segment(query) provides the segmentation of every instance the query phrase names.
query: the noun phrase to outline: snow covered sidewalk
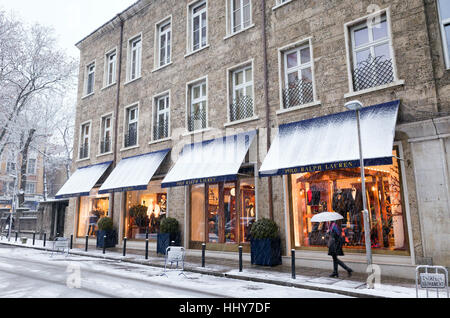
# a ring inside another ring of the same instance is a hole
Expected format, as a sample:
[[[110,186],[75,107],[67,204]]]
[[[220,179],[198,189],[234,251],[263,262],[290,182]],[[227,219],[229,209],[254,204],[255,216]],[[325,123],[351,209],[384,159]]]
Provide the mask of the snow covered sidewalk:
[[[335,293],[347,296],[356,297],[410,298],[416,298],[416,290],[414,284],[405,285],[405,284],[400,285],[381,283],[375,285],[375,289],[367,289],[366,283],[361,281],[302,275],[296,275],[296,279],[292,279],[290,273],[279,271],[273,269],[269,270],[262,268],[246,268],[241,272],[236,268],[231,267],[225,262],[216,262],[208,261],[205,269],[193,258],[189,258],[189,261],[185,263],[185,271],[195,273],[243,280],[247,281],[260,282],[283,286],[287,286],[316,291]],[[154,256],[150,256],[147,261],[143,255],[135,254],[131,249],[124,258],[121,252],[108,250],[104,255],[101,250],[95,249],[90,245],[90,249],[87,253],[82,249],[75,248],[70,250],[70,254],[74,255],[100,258],[128,263],[144,265],[161,268],[164,267],[164,257]],[[21,244],[20,239],[16,242],[13,236],[9,242],[4,236],[0,240],[0,244],[11,245],[16,247],[31,248],[52,252],[53,242],[47,241],[45,248],[42,241],[36,240],[33,247],[32,240],[28,240],[26,244]],[[426,298],[426,290],[419,290],[419,298]],[[437,298],[436,291],[429,291],[429,298]],[[441,290],[439,295],[442,299],[446,297],[445,290]]]

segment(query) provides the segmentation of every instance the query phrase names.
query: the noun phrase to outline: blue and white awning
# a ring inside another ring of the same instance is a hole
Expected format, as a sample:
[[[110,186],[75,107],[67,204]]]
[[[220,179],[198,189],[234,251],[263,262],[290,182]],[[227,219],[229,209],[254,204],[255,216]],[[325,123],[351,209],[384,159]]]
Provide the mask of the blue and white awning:
[[[150,181],[170,150],[171,149],[167,149],[159,151],[124,159],[120,162],[105,181],[99,190],[99,194],[141,190],[146,190]]]
[[[111,161],[103,163],[94,165],[81,168],[76,171],[69,179],[59,191],[55,196],[57,199],[74,197],[81,196],[89,196],[90,192],[100,179],[105,173],[110,166],[112,162]]]
[[[279,127],[279,133],[272,145],[261,167],[260,172],[261,177],[319,171],[360,167],[357,124],[355,111],[345,112],[283,125]],[[360,111],[361,119],[361,133],[363,153],[365,165],[371,166],[392,164],[392,152],[399,106],[400,101],[396,101],[364,108]]]
[[[256,131],[253,131],[239,134],[187,145],[183,149],[177,161],[161,184],[163,188],[173,187],[204,183],[214,183],[224,181],[232,181],[237,179],[237,175],[248,151],[256,135]]]

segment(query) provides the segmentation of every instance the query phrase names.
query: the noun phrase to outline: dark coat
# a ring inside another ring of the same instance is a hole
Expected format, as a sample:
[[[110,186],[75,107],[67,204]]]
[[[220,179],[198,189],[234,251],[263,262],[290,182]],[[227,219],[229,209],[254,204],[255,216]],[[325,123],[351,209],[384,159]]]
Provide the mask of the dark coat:
[[[329,239],[328,246],[329,250],[328,255],[333,256],[344,256],[343,249],[342,251],[343,241],[342,234],[338,226],[333,227],[332,225],[332,230],[330,230],[329,235]]]

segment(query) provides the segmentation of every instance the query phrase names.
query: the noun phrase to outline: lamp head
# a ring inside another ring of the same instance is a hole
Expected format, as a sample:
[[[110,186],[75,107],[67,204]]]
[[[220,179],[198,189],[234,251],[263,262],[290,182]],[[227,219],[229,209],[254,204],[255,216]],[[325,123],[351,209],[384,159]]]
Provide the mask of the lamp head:
[[[355,111],[355,110],[359,110],[363,108],[363,104],[360,101],[356,100],[352,100],[354,101],[347,102],[345,105],[345,106],[347,109]]]

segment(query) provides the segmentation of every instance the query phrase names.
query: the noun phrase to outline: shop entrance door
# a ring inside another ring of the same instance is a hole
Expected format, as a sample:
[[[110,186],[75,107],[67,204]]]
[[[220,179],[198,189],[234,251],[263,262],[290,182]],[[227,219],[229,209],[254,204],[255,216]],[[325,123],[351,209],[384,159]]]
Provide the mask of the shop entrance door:
[[[210,184],[205,186],[207,200],[205,200],[206,219],[205,221],[207,237],[206,238],[208,243],[238,243],[239,239],[238,214],[238,208],[236,202],[239,202],[239,194],[237,182],[222,182],[215,184]]]

